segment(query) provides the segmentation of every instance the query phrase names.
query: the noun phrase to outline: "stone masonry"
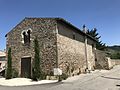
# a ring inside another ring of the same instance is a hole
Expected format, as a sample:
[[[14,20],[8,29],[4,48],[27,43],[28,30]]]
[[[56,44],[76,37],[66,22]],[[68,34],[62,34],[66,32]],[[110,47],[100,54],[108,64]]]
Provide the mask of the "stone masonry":
[[[65,73],[66,73],[70,75],[79,74],[85,71],[87,67],[89,70],[93,70],[95,65],[95,54],[94,56],[95,45],[96,41],[91,37],[86,34],[68,22],[63,19],[59,18],[26,18],[22,21],[9,32],[6,36],[7,50],[11,47],[12,51],[12,64],[13,68],[17,70],[19,73],[19,77],[21,74],[21,58],[27,57],[31,57],[31,66],[34,59],[34,45],[33,40],[37,37],[40,46],[40,56],[42,63],[41,62],[42,71],[44,71],[47,75],[51,74],[51,71],[53,74],[53,68],[57,68],[58,67],[62,69],[64,74]],[[28,31],[26,30],[30,30],[30,45],[25,45],[23,41],[24,40],[22,35],[24,31]],[[87,37],[87,62],[85,58],[86,57],[85,52],[85,51],[85,37]]]
[[[58,57],[58,63],[60,68],[65,72],[62,73],[67,73],[71,75],[83,73],[84,73],[87,67],[89,70],[93,70],[95,65],[95,58],[93,50],[94,49],[95,51],[95,47],[92,48],[92,44],[96,45],[95,44],[94,40],[88,39],[87,50],[87,58],[88,62],[87,60],[88,67],[86,66],[85,53],[85,36],[79,33],[74,29],[76,28],[71,28],[67,25],[63,23],[59,22],[58,25],[57,43]],[[74,34],[75,35],[75,39],[73,39],[72,35]]]
[[[7,34],[7,51],[10,46],[12,50],[12,52],[13,68],[17,69],[18,72],[19,70],[19,76],[21,73],[21,58],[26,57],[31,57],[31,60],[35,59],[34,58],[34,46],[33,39],[34,41],[35,37],[37,37],[39,42],[40,48],[40,57],[42,61],[42,62],[41,66],[45,68],[42,68],[44,72],[49,74],[52,71],[55,66],[56,68],[56,26],[57,24],[54,19],[47,19],[43,18],[45,19],[38,18],[40,19],[32,18],[25,18],[23,21],[14,28],[13,29],[12,31]],[[32,30],[31,35],[31,42],[29,46],[23,44],[25,43],[22,43],[22,38],[21,34],[23,30],[27,30],[30,29]],[[32,62],[31,63],[32,65]]]

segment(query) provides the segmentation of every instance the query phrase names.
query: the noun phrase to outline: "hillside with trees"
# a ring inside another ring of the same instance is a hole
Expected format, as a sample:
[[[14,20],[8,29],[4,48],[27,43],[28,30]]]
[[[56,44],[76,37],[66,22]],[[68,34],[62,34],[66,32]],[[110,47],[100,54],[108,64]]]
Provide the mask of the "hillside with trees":
[[[87,34],[91,36],[97,40],[96,47],[98,49],[106,52],[108,56],[112,59],[120,59],[120,46],[115,45],[113,46],[106,46],[105,43],[104,43],[101,41],[100,40],[101,37],[97,31],[97,29],[95,28],[91,30],[88,29],[87,32]]]
[[[115,45],[113,46],[108,46],[107,49],[108,55],[113,59],[120,59],[120,46]]]

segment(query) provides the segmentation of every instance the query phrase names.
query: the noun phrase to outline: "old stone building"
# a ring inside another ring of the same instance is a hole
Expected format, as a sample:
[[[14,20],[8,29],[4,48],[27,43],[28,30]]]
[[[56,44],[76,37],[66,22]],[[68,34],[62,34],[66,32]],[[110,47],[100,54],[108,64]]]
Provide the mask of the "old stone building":
[[[6,52],[5,51],[1,51],[0,49],[0,75],[2,71],[5,70],[6,64],[7,63],[6,56]]]
[[[33,42],[36,36],[39,42],[40,52],[40,57],[42,62],[41,65],[42,69],[46,74],[50,74],[52,73],[54,68],[58,68],[62,69],[63,73],[66,73],[70,75],[77,74],[81,74],[79,73],[85,72],[86,69],[90,70],[94,69],[95,63],[95,54],[96,40],[88,35],[87,34],[76,27],[72,25],[72,24],[61,18],[26,18],[23,20],[8,33],[6,35],[7,51],[10,46],[12,50],[12,64],[13,68],[17,70],[19,72],[19,76],[24,77],[26,73],[30,75],[31,77],[31,72],[32,62],[34,58],[34,44]],[[82,28],[85,30],[85,27]]]

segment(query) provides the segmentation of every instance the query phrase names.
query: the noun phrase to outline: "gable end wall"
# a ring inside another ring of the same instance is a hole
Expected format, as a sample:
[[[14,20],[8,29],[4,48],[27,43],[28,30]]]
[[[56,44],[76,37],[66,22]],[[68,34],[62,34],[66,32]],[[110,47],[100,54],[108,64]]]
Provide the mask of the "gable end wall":
[[[54,67],[56,67],[57,63],[57,57],[56,57],[57,55],[56,50],[57,52],[56,48],[57,50],[56,43],[56,25],[57,25],[55,20],[51,19],[27,19],[25,20],[11,31],[11,32],[8,33],[6,38],[7,40],[7,44],[6,48],[7,46],[7,50],[8,52],[8,48],[11,47],[12,51],[12,64],[13,68],[17,70],[19,73],[20,76],[21,72],[21,58],[27,57],[31,57],[31,58],[33,62],[34,56],[34,42],[33,42],[36,36],[39,42],[40,53],[41,63],[42,70],[47,74],[50,74]],[[23,41],[21,34],[23,30],[26,30],[30,28],[32,30],[31,35],[31,37],[30,46],[26,46],[26,45],[22,43],[22,39]],[[32,65],[32,62],[31,63]]]

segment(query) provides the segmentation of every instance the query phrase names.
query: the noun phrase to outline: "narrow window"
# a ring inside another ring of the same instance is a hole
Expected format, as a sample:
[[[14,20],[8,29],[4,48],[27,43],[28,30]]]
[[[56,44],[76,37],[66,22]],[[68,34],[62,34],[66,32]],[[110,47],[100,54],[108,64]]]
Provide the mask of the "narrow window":
[[[92,44],[92,51],[94,54],[94,44]]]
[[[24,44],[28,43],[27,42],[27,37],[26,32],[23,32]]]
[[[23,32],[24,44],[25,44],[29,45],[30,43],[30,33],[31,33],[29,29],[27,32]]]
[[[26,45],[30,45],[31,32],[31,30],[29,28],[28,30],[24,30],[22,33],[22,42]]]
[[[31,31],[29,29],[27,32],[28,36],[27,34],[27,43],[30,44],[30,35]]]

